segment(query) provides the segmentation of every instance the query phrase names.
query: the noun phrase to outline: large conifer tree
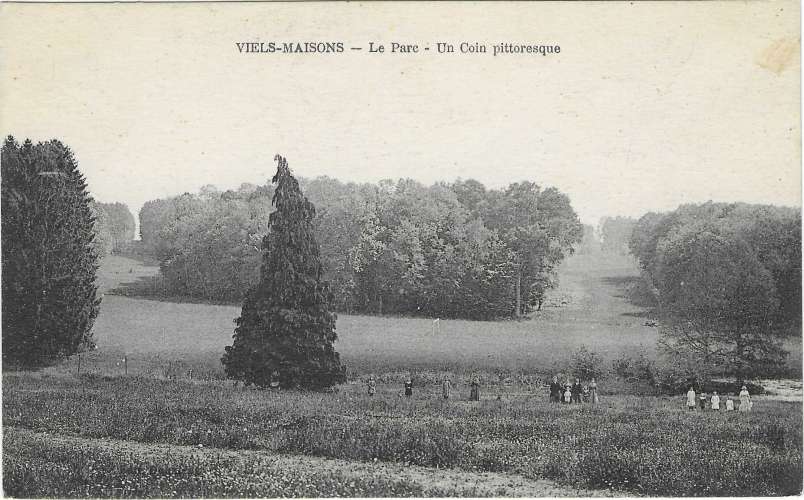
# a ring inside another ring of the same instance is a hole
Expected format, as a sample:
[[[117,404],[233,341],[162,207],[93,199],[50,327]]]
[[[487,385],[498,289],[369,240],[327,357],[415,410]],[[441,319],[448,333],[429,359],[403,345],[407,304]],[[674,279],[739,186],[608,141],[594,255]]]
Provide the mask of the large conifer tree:
[[[315,208],[303,195],[284,158],[277,156],[278,170],[272,180],[276,185],[273,200],[276,209],[269,217],[269,231],[262,241],[263,259],[259,283],[247,293],[243,304],[241,316],[237,319],[233,345],[227,347],[222,360],[228,378],[263,387],[269,384],[275,372],[282,387],[326,387],[345,381],[345,374],[333,345],[336,339],[335,326],[336,316],[331,310],[332,297],[326,282],[322,281],[322,268],[313,226]]]
[[[89,196],[84,179],[69,148],[55,140],[34,145],[28,140],[21,146],[9,136],[2,147],[2,326],[3,356],[6,361],[29,366],[38,365],[92,346],[91,329],[98,312],[100,301],[96,296],[95,278],[98,258],[93,244],[94,230]]]

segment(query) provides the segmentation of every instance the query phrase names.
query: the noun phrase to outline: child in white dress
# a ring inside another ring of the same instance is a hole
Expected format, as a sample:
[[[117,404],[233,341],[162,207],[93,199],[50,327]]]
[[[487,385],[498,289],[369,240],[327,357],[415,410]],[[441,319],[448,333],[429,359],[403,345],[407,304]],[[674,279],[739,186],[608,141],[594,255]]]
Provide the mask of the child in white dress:
[[[733,411],[734,409],[734,403],[730,395],[727,398],[726,402],[726,406],[725,410],[728,411]]]
[[[711,406],[712,410],[719,411],[720,409],[720,399],[717,392],[715,390],[711,398]]]

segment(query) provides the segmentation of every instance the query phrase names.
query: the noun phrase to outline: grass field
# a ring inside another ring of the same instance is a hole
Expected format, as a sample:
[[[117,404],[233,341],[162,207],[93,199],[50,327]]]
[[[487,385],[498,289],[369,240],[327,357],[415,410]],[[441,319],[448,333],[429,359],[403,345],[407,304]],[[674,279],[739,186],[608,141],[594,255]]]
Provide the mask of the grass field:
[[[623,395],[612,379],[603,381],[601,405],[557,406],[548,403],[542,377],[565,368],[568,356],[584,344],[608,360],[641,348],[650,354],[658,331],[643,325],[648,311],[628,294],[638,282],[631,259],[576,255],[562,268],[561,285],[543,311],[527,321],[489,322],[443,321],[434,335],[430,319],[340,316],[338,350],[350,370],[351,381],[332,393],[260,390],[235,386],[223,380],[219,358],[230,339],[238,307],[150,301],[106,294],[94,331],[99,349],[37,372],[3,373],[3,488],[6,495],[23,497],[449,496],[720,495],[788,495],[802,492],[802,407],[800,393],[789,401],[759,396],[751,413],[688,412],[679,398]],[[114,256],[105,262],[98,279],[103,291],[155,270]],[[483,383],[481,402],[467,402],[467,376],[478,372]],[[367,397],[360,379],[370,372],[379,375],[378,395]],[[413,372],[417,390],[411,399],[399,396],[400,381]],[[454,379],[454,398],[441,400],[438,385],[447,373]],[[791,343],[794,360],[800,361],[800,343]]]
[[[563,370],[572,353],[583,344],[600,354],[606,364],[622,354],[643,350],[652,356],[658,333],[656,328],[645,326],[647,311],[628,298],[629,289],[638,283],[637,268],[629,256],[573,255],[562,268],[559,289],[552,293],[544,309],[529,320],[489,322],[441,320],[435,335],[432,319],[339,315],[337,326],[339,338],[337,348],[353,379],[372,373],[383,379],[400,381],[410,372],[425,380],[447,371],[462,377],[477,372],[488,379],[517,377],[521,379]],[[230,344],[235,320],[241,309],[236,306],[165,302],[125,297],[106,294],[93,331],[100,350],[83,358],[84,369],[100,374],[119,374],[125,369],[119,361],[127,357],[128,373],[167,376],[193,374],[194,378],[219,379],[224,377],[220,361],[224,346]],[[119,283],[155,274],[157,269],[114,255],[106,260],[100,271],[101,291],[107,291]],[[801,338],[789,342],[791,372],[801,372]],[[58,370],[77,370],[77,359],[72,359]]]
[[[576,349],[585,344],[608,360],[636,349],[652,351],[657,333],[655,328],[644,326],[644,310],[628,302],[622,286],[634,278],[636,271],[631,258],[598,259],[588,256],[575,256],[561,275],[562,284],[542,311],[528,321],[477,322],[442,319],[435,335],[432,319],[339,315],[337,326],[339,337],[337,349],[353,374],[431,371],[547,373],[560,366]],[[240,313],[240,307],[202,304],[160,302],[106,294],[94,330],[96,340],[102,352],[116,352],[115,356],[129,355],[131,373],[138,373],[138,364],[152,365],[156,355],[161,363],[171,360],[195,367],[193,372],[222,376],[219,360],[224,346],[230,344],[234,320]],[[102,266],[101,279],[107,289],[117,280],[126,280],[153,273],[152,268],[137,267],[136,263],[113,256]]]
[[[313,496],[354,495],[472,495],[543,494],[575,496],[577,488],[655,495],[787,495],[801,492],[801,404],[758,399],[753,413],[687,412],[681,398],[609,396],[598,405],[554,406],[541,394],[485,398],[479,402],[439,399],[436,387],[418,390],[413,398],[398,397],[393,387],[381,386],[378,395],[369,398],[359,386],[347,386],[335,394],[234,389],[222,384],[126,377],[63,377],[5,374],[3,382],[4,488],[12,496],[217,496],[280,495],[285,479],[295,486],[283,493]],[[354,461],[360,475],[348,474],[349,467],[334,466],[320,484],[314,473],[321,464],[303,460],[290,470],[276,454]],[[454,474],[471,479],[472,474],[494,473],[495,481],[478,488],[438,487]],[[431,474],[386,475],[387,467],[396,470],[412,466],[429,469]],[[264,484],[255,474],[257,468],[267,475]],[[277,461],[262,470],[262,459]],[[240,450],[237,467],[229,463]],[[53,480],[53,470],[59,471],[61,480]]]

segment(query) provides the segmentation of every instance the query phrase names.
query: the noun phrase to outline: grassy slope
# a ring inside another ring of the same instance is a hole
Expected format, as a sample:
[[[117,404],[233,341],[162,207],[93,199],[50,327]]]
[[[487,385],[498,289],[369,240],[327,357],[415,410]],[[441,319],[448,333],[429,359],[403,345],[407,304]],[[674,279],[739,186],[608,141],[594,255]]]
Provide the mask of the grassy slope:
[[[436,385],[420,385],[412,401],[398,397],[397,380],[410,369],[425,370],[437,380],[439,369],[462,373],[470,371],[542,372],[583,343],[611,358],[622,352],[652,345],[657,330],[642,325],[644,311],[626,301],[624,287],[635,278],[633,265],[626,260],[602,262],[591,256],[575,256],[562,271],[562,286],[552,297],[553,304],[531,321],[494,323],[443,321],[440,334],[432,337],[430,320],[347,316],[339,318],[340,351],[355,373],[384,373],[377,397],[368,398],[359,384],[347,384],[336,394],[270,392],[232,388],[228,383],[197,380],[220,378],[219,356],[231,333],[237,307],[165,303],[106,295],[95,330],[100,350],[83,356],[82,374],[88,371],[116,377],[76,376],[77,358],[38,373],[8,373],[3,377],[4,490],[19,496],[270,496],[282,493],[310,496],[355,495],[577,495],[576,491],[537,481],[546,477],[573,488],[607,488],[634,493],[674,495],[757,494],[792,494],[801,490],[801,404],[757,399],[756,413],[703,414],[685,411],[679,399],[605,396],[600,407],[554,407],[546,402],[543,388],[525,377],[484,389],[484,402],[440,401]],[[445,467],[460,478],[499,472],[485,489],[453,489],[449,483],[432,482],[432,469],[418,469],[424,476],[403,474],[404,464]],[[105,290],[137,274],[155,271],[118,257],[106,262],[99,279]],[[332,464],[332,473],[318,482],[318,463],[309,456],[348,460]],[[371,483],[349,472],[350,464],[358,471],[381,475]],[[129,372],[143,377],[122,377],[122,355],[127,353]],[[170,445],[180,459],[165,459],[163,445]],[[456,397],[466,397],[463,380],[456,380]],[[375,469],[373,458],[385,463],[387,476]],[[306,456],[279,459],[276,452]],[[509,481],[526,489],[510,489]],[[178,480],[184,489],[173,491]]]
[[[559,486],[550,481],[529,479],[518,475],[488,472],[472,473],[447,469],[436,469],[383,462],[361,462],[296,455],[282,455],[261,451],[211,449],[202,447],[136,443],[131,441],[90,439],[41,433],[13,427],[4,434],[4,445],[15,449],[18,453],[4,458],[4,469],[12,473],[6,492],[12,496],[37,497],[41,496],[96,497],[139,496],[179,497],[201,497],[210,498],[237,497],[410,496],[510,496],[538,497],[543,496],[609,496],[610,492],[603,490],[580,490]]]
[[[444,468],[473,472],[515,474],[532,480],[548,478],[574,488],[605,488],[636,493],[674,495],[766,495],[795,494],[801,491],[801,404],[757,399],[753,413],[690,412],[684,408],[683,398],[606,397],[599,406],[554,406],[541,394],[479,401],[439,400],[436,388],[424,388],[413,399],[401,398],[385,387],[373,398],[364,394],[360,386],[347,386],[337,394],[282,392],[236,389],[219,384],[133,378],[59,377],[5,374],[3,385],[3,428],[99,440],[114,439],[136,443],[202,447],[207,450],[246,450]],[[14,457],[27,456],[20,462],[41,465],[52,459],[67,471],[81,466],[61,450],[69,444],[42,444],[32,450],[16,440],[4,444]],[[140,458],[126,456],[126,447],[117,456],[101,461],[101,469],[129,467]],[[26,466],[6,470],[9,481],[19,484]],[[155,461],[151,475],[173,468],[173,462]],[[117,475],[106,472],[100,484],[113,483]],[[171,496],[170,490],[157,489],[150,495]],[[338,494],[339,489],[315,491],[321,495]],[[408,490],[420,494],[411,482]],[[354,493],[377,493],[358,489]],[[247,473],[243,484],[251,484]]]

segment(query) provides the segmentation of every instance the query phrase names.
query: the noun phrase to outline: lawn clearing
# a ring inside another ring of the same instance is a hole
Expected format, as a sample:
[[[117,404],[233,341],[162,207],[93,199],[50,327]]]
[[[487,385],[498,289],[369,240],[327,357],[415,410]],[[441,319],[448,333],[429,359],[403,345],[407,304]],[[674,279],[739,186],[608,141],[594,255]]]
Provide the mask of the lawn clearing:
[[[644,325],[643,309],[629,303],[623,295],[619,283],[635,276],[636,270],[631,259],[614,257],[574,256],[562,270],[562,286],[552,294],[543,311],[524,321],[479,322],[456,320],[440,320],[434,334],[433,319],[340,315],[336,326],[339,337],[337,348],[352,374],[385,373],[416,371],[486,372],[547,373],[582,345],[587,345],[609,361],[623,353],[641,349],[652,352],[656,337],[656,329]],[[93,332],[100,350],[127,356],[136,365],[138,359],[149,365],[157,354],[163,363],[169,360],[195,366],[195,372],[222,373],[219,360],[225,346],[230,344],[234,326],[233,321],[241,312],[237,306],[163,302],[130,298],[106,294]],[[114,278],[128,279],[127,268],[131,269],[131,262],[119,257],[109,263],[101,274],[109,285]],[[153,268],[139,267],[142,274],[152,274]]]
[[[490,322],[440,320],[434,332],[433,319],[339,315],[337,325],[338,341],[336,346],[353,379],[371,373],[400,380],[410,373],[451,373],[463,377],[478,372],[505,377],[518,374],[547,374],[564,369],[571,354],[583,344],[600,354],[608,367],[614,358],[642,350],[653,356],[659,329],[644,325],[650,310],[635,304],[629,292],[639,281],[637,268],[630,256],[598,255],[573,255],[562,265],[559,288],[551,293],[543,310],[527,320]],[[93,331],[100,352],[84,359],[85,369],[100,374],[116,375],[123,372],[122,358],[126,357],[130,374],[194,375],[213,379],[224,377],[220,359],[225,345],[230,345],[235,319],[240,313],[240,306],[166,302],[138,299],[106,294]],[[105,260],[99,276],[106,287],[116,286],[115,280],[126,281],[155,274],[155,269],[121,257],[112,256]],[[801,366],[801,338],[789,340],[791,373],[799,373]],[[77,360],[71,359],[66,370],[77,370]]]

